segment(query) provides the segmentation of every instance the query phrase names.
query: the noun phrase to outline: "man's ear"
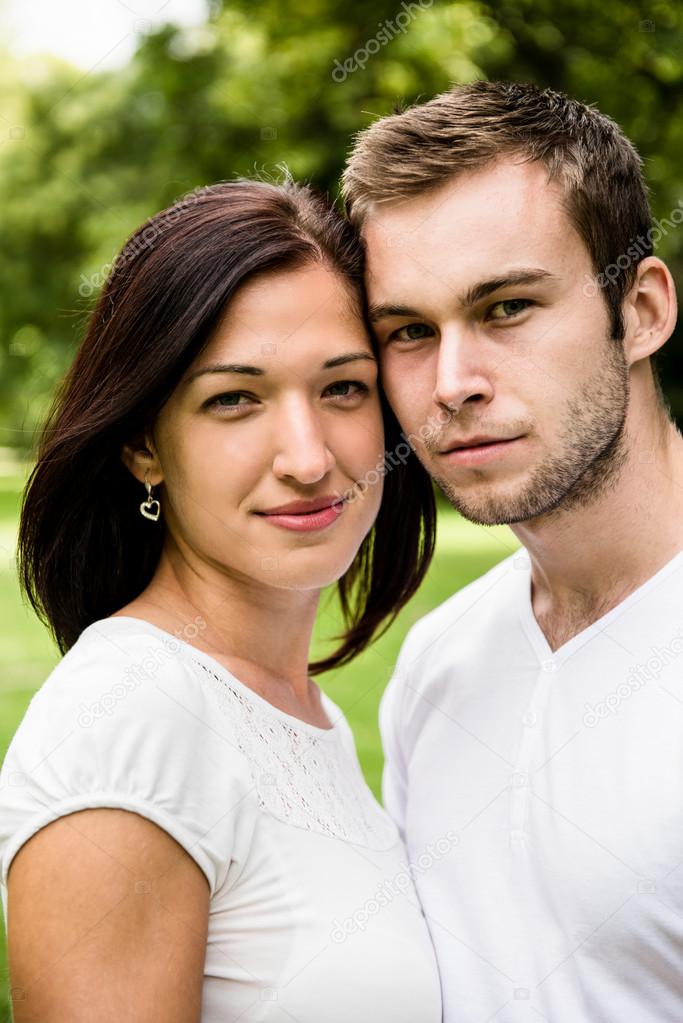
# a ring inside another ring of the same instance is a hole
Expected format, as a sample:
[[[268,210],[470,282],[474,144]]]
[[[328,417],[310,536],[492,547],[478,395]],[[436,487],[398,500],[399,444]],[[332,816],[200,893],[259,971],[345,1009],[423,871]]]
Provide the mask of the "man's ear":
[[[677,304],[675,286],[670,271],[659,257],[650,256],[642,260],[637,269],[636,279],[625,301],[624,310],[625,334],[624,349],[629,365],[651,356],[668,340],[674,329],[677,317]]]
[[[143,433],[123,445],[121,451],[121,457],[123,462],[140,483],[145,483],[145,474],[148,470],[148,478],[151,485],[155,486],[163,480],[163,474],[153,441],[149,433]]]

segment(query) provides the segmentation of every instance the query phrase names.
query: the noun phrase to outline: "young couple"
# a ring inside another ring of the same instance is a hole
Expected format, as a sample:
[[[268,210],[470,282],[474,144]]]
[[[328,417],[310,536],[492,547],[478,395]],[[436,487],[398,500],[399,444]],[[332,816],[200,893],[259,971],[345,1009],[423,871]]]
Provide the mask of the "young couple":
[[[652,253],[653,231],[639,156],[611,119],[565,96],[521,84],[476,82],[380,120],[360,134],[343,177],[349,222],[307,188],[241,180],[212,186],[143,224],[115,265],[44,431],[41,450],[26,491],[19,537],[23,586],[65,654],[33,699],[6,756],[2,777],[2,876],[16,1023],[106,1020],[223,1023],[539,1023],[683,1019],[683,440],[671,418],[651,359],[673,332],[677,302],[670,272]],[[523,546],[411,627],[381,706],[386,810],[375,803],[361,776],[348,723],[310,676],[348,662],[388,624],[417,588],[432,556],[435,520],[432,478],[462,515],[481,526],[508,522]],[[309,665],[309,646],[322,588],[337,581],[348,627],[333,655]],[[408,436],[410,456],[391,457]]]

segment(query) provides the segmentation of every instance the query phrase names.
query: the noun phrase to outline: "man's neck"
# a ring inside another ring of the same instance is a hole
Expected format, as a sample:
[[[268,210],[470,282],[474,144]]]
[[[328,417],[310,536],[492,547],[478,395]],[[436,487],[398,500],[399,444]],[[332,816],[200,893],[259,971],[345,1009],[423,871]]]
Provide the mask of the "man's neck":
[[[511,527],[530,554],[532,566],[532,603],[535,616],[552,649],[556,649],[617,605],[653,575],[683,549],[683,438],[674,425],[653,419],[646,428],[627,432],[628,457],[617,480],[589,506],[560,510]]]

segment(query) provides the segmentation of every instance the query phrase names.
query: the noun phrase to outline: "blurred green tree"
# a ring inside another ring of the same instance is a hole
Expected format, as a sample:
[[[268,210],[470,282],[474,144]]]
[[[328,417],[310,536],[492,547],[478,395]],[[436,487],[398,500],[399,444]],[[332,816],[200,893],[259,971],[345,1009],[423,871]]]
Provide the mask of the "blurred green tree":
[[[677,3],[650,3],[645,14],[627,0],[605,0],[598,8],[587,0],[515,0],[509,3],[372,0],[309,0],[304,9],[290,0],[235,0],[207,5],[206,23],[190,30],[164,25],[141,38],[134,59],[121,71],[86,74],[61,62],[0,61],[0,295],[0,442],[26,448],[81,337],[85,319],[117,250],[140,221],[196,186],[242,174],[271,173],[284,161],[296,177],[310,180],[334,194],[352,133],[399,104],[425,99],[455,82],[481,77],[523,79],[567,91],[616,118],[644,156],[655,216],[665,217],[683,196],[682,146],[683,136],[683,14]],[[682,338],[679,330],[660,358],[665,387],[679,420],[683,419]],[[683,267],[683,230],[667,231],[657,250],[680,280]]]

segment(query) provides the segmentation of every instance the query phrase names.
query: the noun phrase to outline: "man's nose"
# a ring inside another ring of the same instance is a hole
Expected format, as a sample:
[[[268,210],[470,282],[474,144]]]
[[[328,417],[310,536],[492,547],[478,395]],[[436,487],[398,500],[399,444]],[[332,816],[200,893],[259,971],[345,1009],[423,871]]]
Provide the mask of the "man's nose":
[[[485,403],[492,399],[494,391],[490,373],[490,357],[483,349],[481,340],[473,333],[460,326],[451,326],[442,331],[439,344],[433,400],[440,405],[456,411],[467,402],[472,403],[478,402]]]

